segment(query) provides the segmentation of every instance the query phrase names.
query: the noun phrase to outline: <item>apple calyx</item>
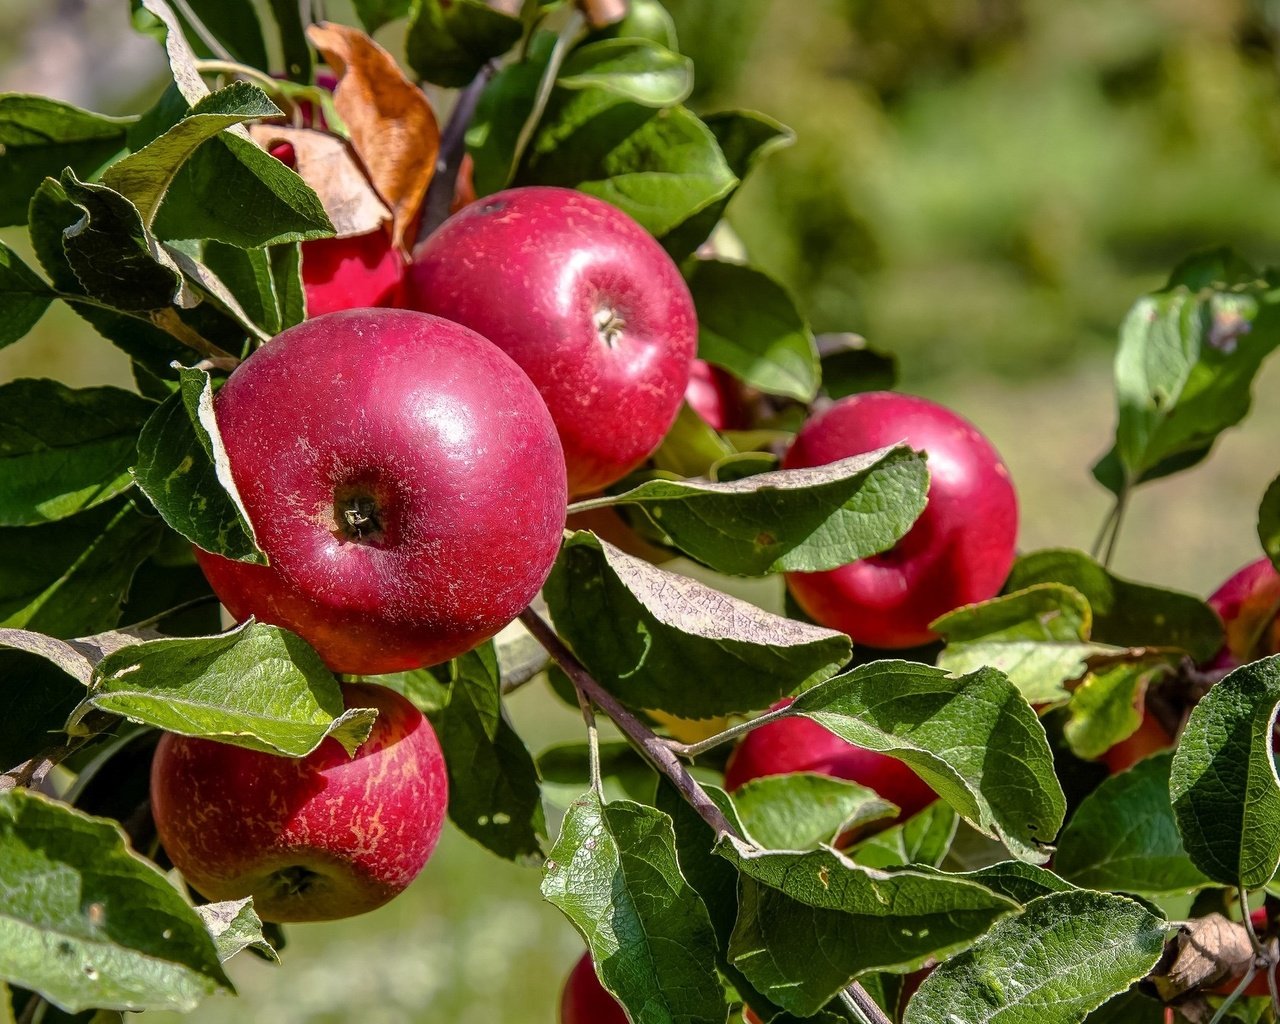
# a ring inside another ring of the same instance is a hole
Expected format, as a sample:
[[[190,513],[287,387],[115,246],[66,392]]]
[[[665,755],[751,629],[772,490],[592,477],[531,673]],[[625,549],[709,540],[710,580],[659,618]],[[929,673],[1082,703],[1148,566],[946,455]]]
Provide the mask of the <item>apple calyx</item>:
[[[606,347],[611,350],[616,349],[619,341],[626,326],[626,321],[620,314],[616,308],[606,305],[597,310],[594,315],[593,320],[597,334]]]

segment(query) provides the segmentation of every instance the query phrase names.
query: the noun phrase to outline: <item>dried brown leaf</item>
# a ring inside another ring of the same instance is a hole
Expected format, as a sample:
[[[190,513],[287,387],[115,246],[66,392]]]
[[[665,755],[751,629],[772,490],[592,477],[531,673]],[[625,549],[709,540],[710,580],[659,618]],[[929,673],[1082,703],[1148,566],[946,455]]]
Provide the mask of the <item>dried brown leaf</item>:
[[[435,114],[425,94],[406,78],[392,55],[362,32],[351,27],[325,22],[308,27],[307,36],[340,78],[335,91],[335,107],[345,123],[355,151],[379,195],[392,212],[393,243],[405,253],[411,241],[410,234],[434,172],[441,138]]]
[[[393,216],[366,176],[350,146],[342,138],[323,131],[259,123],[250,126],[251,138],[268,151],[285,144],[292,148],[292,160],[286,160],[316,192],[339,237],[352,237],[376,230]]]
[[[1244,925],[1231,921],[1220,913],[1183,922],[1178,932],[1166,945],[1164,954],[1148,979],[1164,1001],[1172,1001],[1190,991],[1209,988],[1226,979],[1242,976],[1253,962],[1254,952]]]

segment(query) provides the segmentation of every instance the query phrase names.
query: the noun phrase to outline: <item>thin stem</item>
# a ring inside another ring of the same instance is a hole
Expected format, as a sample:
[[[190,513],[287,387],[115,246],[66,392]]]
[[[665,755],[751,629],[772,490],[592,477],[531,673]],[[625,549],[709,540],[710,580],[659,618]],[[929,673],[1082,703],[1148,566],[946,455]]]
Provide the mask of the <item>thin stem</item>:
[[[598,497],[570,503],[565,513],[569,516],[579,513],[615,506],[622,503],[619,496],[611,495],[603,495]]]
[[[115,716],[99,711],[90,711],[81,721],[81,725],[87,728],[87,733],[81,736],[69,737],[66,743],[54,744],[6,772],[0,775],[0,793],[16,788],[38,788],[53,768],[71,754],[105,730],[117,720]]]
[[[667,741],[668,746],[676,755],[689,759],[694,759],[719,746],[733,741],[762,725],[788,715],[790,707],[784,707],[761,715],[730,727],[717,734],[695,743],[685,744]]]
[[[659,772],[668,778],[685,799],[716,834],[743,838],[666,744],[596,681],[545,621],[529,607],[518,616],[527,629],[544,647],[577,688],[581,690],[608,716]]]
[[[1238,886],[1237,893],[1242,921],[1245,928],[1256,957],[1265,957],[1265,952],[1254,927],[1248,905],[1248,890],[1243,886]]]
[[[424,212],[417,242],[422,242],[449,217],[456,190],[456,181],[466,150],[465,141],[466,133],[474,116],[480,97],[497,70],[497,63],[491,60],[484,64],[473,79],[458,96],[441,137],[435,171],[427,192]]]
[[[233,56],[199,18],[186,0],[173,0],[174,4],[179,10],[182,15],[190,24],[203,43],[218,57],[229,62],[234,60]]]
[[[1246,973],[1237,986],[1227,998],[1209,1022],[1209,1024],[1219,1024],[1226,1016],[1230,1008],[1234,1003],[1244,992],[1255,976],[1258,969],[1256,964]]]
[[[283,92],[280,87],[280,82],[264,72],[250,66],[237,63],[233,60],[217,60],[207,59],[196,61],[196,70],[203,74],[233,74],[254,81],[271,95],[279,95]]]
[[[1102,522],[1089,551],[1091,555],[1097,561],[1100,557],[1106,540],[1116,521],[1121,500],[1117,498],[1113,503],[1106,516]]]
[[[840,993],[840,1000],[847,1007],[855,1011],[861,1024],[892,1024],[892,1022],[857,982],[851,984]]]
[[[38,1011],[45,1003],[44,997],[37,993],[31,992],[22,1012],[18,1017],[15,1024],[34,1024]]]
[[[589,770],[591,787],[600,801],[604,803],[604,795],[601,770],[598,729],[591,701],[583,689],[575,686],[575,692],[588,734]]]
[[[585,19],[580,10],[575,9],[559,32],[547,65],[540,81],[533,108],[523,124],[514,149],[509,172],[514,174],[522,162],[524,154],[547,106],[562,64],[568,51],[584,24]]]
[[[1105,550],[1101,563],[1104,567],[1109,569],[1112,563],[1125,513],[1127,509],[1129,492],[1125,488],[1117,499],[1112,531]]]

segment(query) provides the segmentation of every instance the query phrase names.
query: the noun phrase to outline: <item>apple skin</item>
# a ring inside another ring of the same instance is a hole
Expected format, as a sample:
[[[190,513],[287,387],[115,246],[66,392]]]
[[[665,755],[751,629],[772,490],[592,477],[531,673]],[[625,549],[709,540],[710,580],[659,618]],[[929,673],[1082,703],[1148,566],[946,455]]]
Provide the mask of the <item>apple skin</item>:
[[[1207,600],[1208,605],[1224,620],[1225,638],[1223,646],[1208,667],[1228,670],[1280,651],[1280,576],[1268,558],[1262,558],[1242,568],[1221,585]]]
[[[196,549],[196,557],[217,596],[238,621],[251,617],[295,631],[313,645],[333,671],[358,675],[393,672],[443,662],[490,638],[529,605],[547,577],[559,549],[566,509],[564,462],[553,424],[535,388],[508,357],[471,330],[438,318],[403,310],[351,310],[304,321],[257,350],[229,376],[213,405],[236,485],[269,566],[237,561]]]
[[[471,204],[447,220],[415,249],[405,281],[406,306],[462,323],[493,341],[519,363],[540,390],[561,435],[571,495],[590,494],[618,480],[654,452],[675,419],[686,389],[697,344],[697,323],[691,297],[676,265],[648,233],[619,209],[590,195],[561,187],[532,186],[501,191]]]
[[[741,387],[735,379],[725,371],[700,359],[694,359],[685,395],[685,400],[697,415],[716,431],[745,430],[748,426],[748,417],[742,400]]]
[[[412,704],[389,688],[370,684],[346,684],[343,697],[347,707],[376,707],[379,713],[370,736],[351,759],[333,738],[302,759],[293,759],[208,740],[165,733],[157,747],[151,770],[151,806],[161,843],[175,866],[198,892],[214,902],[253,896],[255,910],[264,920],[279,922],[327,920],[363,913],[388,902],[419,874],[435,847],[447,808],[447,778],[444,760],[432,726]]]
[[[581,957],[567,978],[562,992],[560,1006],[560,1024],[629,1024],[628,1018],[622,1006],[599,982],[589,952]]]
[[[856,644],[892,649],[920,646],[937,638],[928,626],[934,619],[965,604],[984,601],[998,594],[1014,561],[1018,519],[1017,501],[1007,468],[994,447],[972,424],[948,409],[918,397],[888,392],[869,392],[840,399],[805,422],[781,463],[787,469],[822,465],[902,441],[927,452],[930,482],[926,507],[907,535],[888,551],[829,571],[786,574],[787,585],[796,601],[816,622],[847,633]]]
[[[1099,760],[1106,765],[1111,775],[1127,770],[1141,760],[1159,751],[1165,750],[1173,746],[1175,740],[1151,714],[1144,712],[1144,716],[1138,729],[1128,737],[1115,744],[1102,754]]]
[[[778,719],[760,726],[748,733],[729,758],[725,773],[725,787],[730,793],[754,778],[799,772],[813,772],[864,785],[901,809],[900,819],[910,817],[937,799],[936,793],[903,762],[888,755],[851,744],[810,719],[798,716]],[[774,704],[774,711],[791,703],[789,698]],[[887,820],[876,827],[887,827]]]

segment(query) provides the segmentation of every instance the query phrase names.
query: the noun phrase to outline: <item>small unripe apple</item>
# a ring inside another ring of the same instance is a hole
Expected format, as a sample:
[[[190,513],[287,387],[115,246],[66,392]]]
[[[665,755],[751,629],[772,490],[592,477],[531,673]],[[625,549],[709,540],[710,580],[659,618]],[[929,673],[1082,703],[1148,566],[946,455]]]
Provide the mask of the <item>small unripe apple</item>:
[[[591,494],[619,479],[653,453],[674,421],[684,395],[697,345],[696,317],[690,294],[675,263],[644,229],[615,206],[587,194],[563,188],[533,186],[506,190],[472,203],[446,221],[415,249],[405,284],[407,306],[462,323],[495,342],[527,372],[548,405],[564,446],[571,495]]]
[[[254,909],[263,920],[280,922],[326,920],[360,914],[382,905],[405,888],[422,870],[437,843],[447,805],[447,779],[444,761],[432,726],[412,704],[389,688],[368,684],[348,684],[343,688],[346,707],[374,707],[379,711],[370,736],[350,759],[336,740],[328,739],[303,759],[286,758],[210,740],[164,734],[156,750],[151,773],[151,808],[162,845],[173,863],[197,892],[214,901],[254,898]]]
[[[787,574],[787,585],[800,607],[818,623],[847,633],[855,642],[878,648],[910,648],[937,638],[928,626],[934,619],[965,604],[987,600],[999,592],[1014,561],[1018,518],[1016,497],[1007,468],[992,444],[969,422],[947,408],[921,398],[889,392],[869,392],[840,399],[807,421],[783,458],[783,468],[816,467],[903,441],[926,452],[930,479],[926,508],[906,536],[886,552],[828,571]]]
[[[727,372],[700,359],[695,359],[692,365],[690,378],[685,394],[685,400],[697,415],[716,431],[745,430],[749,424],[742,397],[741,385]]]
[[[239,621],[251,617],[292,630],[310,642],[336,673],[379,674],[444,662],[496,634],[527,606],[543,584],[557,555],[565,521],[565,468],[555,429],[536,389],[510,358],[471,330],[439,318],[404,310],[352,310],[303,321],[256,351],[229,376],[213,405],[236,487],[270,565],[242,562],[197,550],[197,559],[219,599]]]
[[[1231,669],[1266,656],[1280,652],[1280,576],[1268,558],[1262,558],[1244,567],[1225,581],[1206,601],[1221,616],[1225,629],[1225,640],[1222,648],[1209,665],[1214,668]]]
[[[749,732],[729,758],[725,774],[725,787],[730,793],[754,778],[800,772],[811,772],[858,783],[899,807],[903,818],[913,815],[937,799],[936,793],[903,762],[888,755],[851,744],[812,720],[798,716],[782,718],[762,725]],[[774,705],[774,709],[786,706],[791,698]]]
[[[621,1005],[599,982],[589,951],[578,961],[566,980],[561,996],[560,1009],[560,1024],[629,1024],[627,1015]]]

